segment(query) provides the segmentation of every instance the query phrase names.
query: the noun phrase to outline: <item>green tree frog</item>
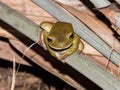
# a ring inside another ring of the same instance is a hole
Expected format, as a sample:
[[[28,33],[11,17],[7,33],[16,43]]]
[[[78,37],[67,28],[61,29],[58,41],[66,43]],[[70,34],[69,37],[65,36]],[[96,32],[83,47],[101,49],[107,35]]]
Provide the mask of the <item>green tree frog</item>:
[[[41,45],[51,53],[51,55],[55,57],[60,60],[63,60],[72,54],[77,50],[78,50],[78,46],[80,46],[80,51],[79,49],[80,53],[83,49],[83,45],[84,46],[78,35],[74,33],[73,29],[72,24],[65,22],[58,22],[54,23],[50,22],[42,22],[40,25],[40,27],[44,30],[41,33],[40,37],[40,41],[39,44]]]

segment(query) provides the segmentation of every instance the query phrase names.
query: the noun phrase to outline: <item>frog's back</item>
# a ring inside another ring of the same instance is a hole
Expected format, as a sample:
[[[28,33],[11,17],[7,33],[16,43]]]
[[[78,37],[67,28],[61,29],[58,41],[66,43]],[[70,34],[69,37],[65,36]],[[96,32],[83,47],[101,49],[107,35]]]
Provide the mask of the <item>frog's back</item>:
[[[56,22],[51,29],[50,35],[51,33],[52,35],[54,31],[54,36],[55,34],[58,35],[63,35],[70,32],[70,33],[75,31],[73,31],[73,28],[71,23],[63,22]],[[64,33],[63,34],[63,32],[64,32]]]

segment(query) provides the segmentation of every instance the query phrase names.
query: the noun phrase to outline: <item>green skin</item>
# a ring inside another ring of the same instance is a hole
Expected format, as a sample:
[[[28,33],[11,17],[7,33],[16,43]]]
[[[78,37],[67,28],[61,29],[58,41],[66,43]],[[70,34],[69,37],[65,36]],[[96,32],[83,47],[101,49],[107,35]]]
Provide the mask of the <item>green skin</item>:
[[[63,60],[72,54],[77,50],[78,50],[78,46],[80,47],[80,51],[82,51],[84,46],[78,35],[74,33],[73,29],[72,24],[64,22],[58,22],[54,23],[50,22],[42,22],[40,25],[40,27],[44,30],[43,33],[44,42],[48,51],[52,54],[51,55],[55,57],[60,60]]]

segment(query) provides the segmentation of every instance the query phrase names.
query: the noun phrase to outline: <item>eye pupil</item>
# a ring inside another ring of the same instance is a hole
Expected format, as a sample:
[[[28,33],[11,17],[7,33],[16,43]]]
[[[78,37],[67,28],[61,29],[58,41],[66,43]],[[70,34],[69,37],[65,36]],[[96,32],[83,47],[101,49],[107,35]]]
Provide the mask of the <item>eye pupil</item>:
[[[52,39],[51,38],[47,38],[48,43],[49,42],[52,42]]]
[[[74,34],[73,33],[68,37],[71,39],[73,39],[74,38]]]

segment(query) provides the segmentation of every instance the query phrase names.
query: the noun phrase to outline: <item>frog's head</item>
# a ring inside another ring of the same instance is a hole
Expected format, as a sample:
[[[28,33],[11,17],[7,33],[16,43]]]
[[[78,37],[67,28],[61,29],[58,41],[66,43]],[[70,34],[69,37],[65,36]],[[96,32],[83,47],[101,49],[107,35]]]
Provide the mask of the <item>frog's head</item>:
[[[51,49],[57,50],[61,50],[66,49],[71,47],[73,43],[75,33],[74,33],[73,29],[72,24],[64,22],[56,22],[51,29],[46,38],[46,41],[48,45]]]

